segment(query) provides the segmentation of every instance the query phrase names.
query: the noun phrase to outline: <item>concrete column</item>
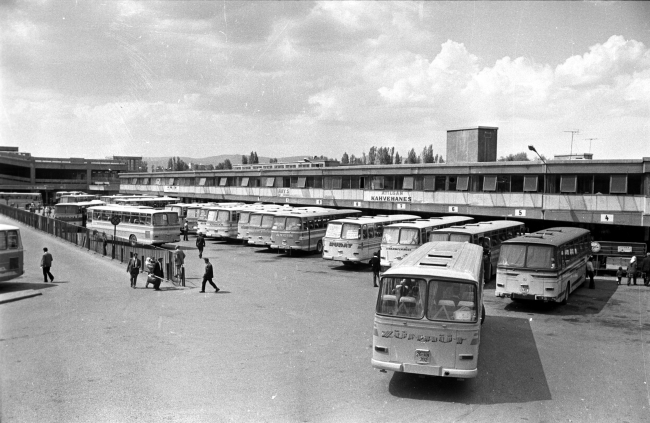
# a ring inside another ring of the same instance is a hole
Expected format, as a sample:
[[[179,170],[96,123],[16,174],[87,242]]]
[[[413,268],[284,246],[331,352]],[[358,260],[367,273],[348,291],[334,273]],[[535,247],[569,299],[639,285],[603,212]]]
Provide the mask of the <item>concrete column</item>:
[[[36,184],[35,163],[31,163],[30,166],[30,183],[32,184]]]

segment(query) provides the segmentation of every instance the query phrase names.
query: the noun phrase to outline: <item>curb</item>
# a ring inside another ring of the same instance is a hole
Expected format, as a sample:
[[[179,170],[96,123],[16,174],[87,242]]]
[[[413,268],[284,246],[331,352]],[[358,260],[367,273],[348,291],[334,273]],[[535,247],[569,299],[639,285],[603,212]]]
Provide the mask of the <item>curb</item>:
[[[40,295],[42,295],[42,292],[38,291],[32,289],[32,290],[21,291],[12,293],[2,294],[0,296],[0,304],[16,301],[21,299],[28,298]]]

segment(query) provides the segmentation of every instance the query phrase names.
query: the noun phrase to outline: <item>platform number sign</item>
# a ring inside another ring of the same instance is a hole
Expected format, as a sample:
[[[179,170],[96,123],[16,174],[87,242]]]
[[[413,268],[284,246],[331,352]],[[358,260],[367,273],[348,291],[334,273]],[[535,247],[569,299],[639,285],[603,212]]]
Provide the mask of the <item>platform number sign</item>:
[[[612,214],[601,214],[601,219],[599,220],[603,223],[613,223],[614,221],[614,215]]]
[[[322,199],[317,199],[316,202],[317,205],[322,205]]]
[[[406,204],[398,203],[397,205],[397,209],[400,210],[405,210],[406,208]]]
[[[458,206],[449,206],[449,212],[452,213],[458,213]]]
[[[526,216],[526,210],[524,209],[515,209],[515,216],[524,217]]]

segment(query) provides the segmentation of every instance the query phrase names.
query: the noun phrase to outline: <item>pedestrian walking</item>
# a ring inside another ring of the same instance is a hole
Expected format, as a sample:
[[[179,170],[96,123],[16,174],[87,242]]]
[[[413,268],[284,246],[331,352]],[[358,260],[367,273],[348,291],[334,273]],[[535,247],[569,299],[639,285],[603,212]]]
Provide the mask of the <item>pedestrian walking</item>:
[[[29,206],[29,211],[32,213],[34,213],[35,209],[35,207],[33,203],[30,203]]]
[[[187,221],[185,221],[183,227],[183,239],[184,241],[188,241],[188,237],[189,227]]]
[[[637,285],[636,280],[637,282],[637,260],[636,256],[632,256],[628,265],[627,270],[627,285],[630,286],[630,285],[631,280],[633,280],[634,285]]]
[[[149,284],[151,283],[153,284],[155,280],[154,275],[153,277],[154,271],[154,267],[155,262],[151,257],[147,257],[145,261],[144,262],[144,268],[148,275],[147,278],[145,285],[145,289],[148,288]]]
[[[202,255],[203,249],[205,245],[205,241],[204,237],[202,233],[200,233],[197,238],[196,243],[196,245],[199,251],[199,258],[202,258]]]
[[[41,259],[40,267],[41,266],[45,284],[48,282],[48,276],[50,282],[53,282],[54,278],[50,271],[52,265],[53,259],[52,255],[48,252],[48,248],[43,248],[44,253]]]
[[[587,277],[588,275],[590,281],[589,285],[589,289],[595,289],[594,278],[594,270],[593,261],[592,257],[589,257],[586,265],[586,269]]]
[[[138,259],[138,254],[134,253],[132,258],[129,261],[127,267],[127,272],[130,273],[130,277],[131,287],[135,289],[136,285],[138,276],[141,271],[141,264],[142,264],[140,259]]]
[[[212,280],[213,278],[213,268],[211,263],[210,263],[208,258],[204,258],[205,264],[205,269],[202,282],[202,288],[200,292],[200,293],[204,293],[205,291],[206,282],[209,282],[212,287],[215,288],[215,293],[219,292],[220,290],[215,284]]]
[[[619,267],[619,268],[616,273],[617,280],[617,284],[620,285],[621,285],[622,279],[624,272],[622,268],[623,267]]]
[[[648,286],[650,282],[650,251],[643,260],[642,264],[641,265],[641,270],[645,286]]]
[[[159,291],[161,291],[160,288],[161,283],[164,278],[163,267],[162,263],[163,259],[159,257],[158,262],[154,260],[154,264],[153,273],[154,279],[152,283],[154,287],[154,290]]]
[[[180,249],[178,245],[177,245],[174,251],[173,255],[175,267],[176,268],[175,275],[177,278],[181,276],[182,272],[182,267],[184,264],[185,253]]]
[[[374,253],[374,254],[370,261],[370,264],[372,268],[373,276],[373,285],[374,287],[378,287],[377,283],[379,280],[380,275],[379,275],[381,267],[380,264],[380,259],[378,253]]]

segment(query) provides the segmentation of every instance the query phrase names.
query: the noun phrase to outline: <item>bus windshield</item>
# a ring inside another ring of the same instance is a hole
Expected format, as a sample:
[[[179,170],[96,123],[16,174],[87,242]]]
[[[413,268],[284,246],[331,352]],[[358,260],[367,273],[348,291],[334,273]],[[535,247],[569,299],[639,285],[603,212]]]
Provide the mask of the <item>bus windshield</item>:
[[[382,243],[389,244],[397,244],[399,239],[399,233],[400,229],[398,228],[384,228],[384,232],[382,240]]]
[[[286,230],[294,230],[292,231],[301,230],[302,228],[301,219],[296,217],[288,217],[286,223]]]
[[[229,220],[230,216],[230,212],[225,210],[222,210],[218,212],[216,220],[218,222],[222,222],[222,223],[230,221]]]
[[[0,250],[14,249],[18,249],[18,231],[14,230],[10,230],[8,231],[4,231],[0,232]]]
[[[80,213],[79,206],[75,205],[56,204],[58,205],[55,205],[55,214],[76,214]]]
[[[327,227],[326,234],[325,236],[329,238],[333,238],[337,239],[340,238],[341,234],[342,224],[340,223],[329,223]]]
[[[424,302],[426,290],[426,280],[417,278],[386,277],[381,280],[381,291],[377,307],[377,313],[400,317],[419,318],[423,318],[424,308]]]
[[[470,242],[472,237],[468,234],[457,234],[451,233],[449,239],[449,241],[463,242]]]
[[[251,215],[249,224],[253,227],[260,227],[262,218],[262,215],[258,215],[255,214]]]
[[[198,216],[198,213],[200,209],[188,209],[187,212],[187,217],[189,217],[193,218]]]
[[[448,241],[449,239],[449,233],[431,233],[429,239],[430,242],[435,241]]]
[[[419,243],[419,230],[412,228],[402,228],[400,233],[399,244],[406,245],[411,245]]]
[[[359,224],[355,224],[345,223],[342,228],[342,234],[341,239],[356,240],[361,238],[361,228]]]
[[[240,214],[239,223],[244,224],[249,222],[250,214],[252,213],[248,212],[241,212]]]
[[[261,224],[261,228],[265,229],[269,229],[272,228],[274,216],[270,215],[263,215],[262,218]]]
[[[173,213],[158,213],[153,215],[153,226],[161,226],[178,225],[178,218],[177,214]]]
[[[550,246],[524,245],[516,244],[505,244],[501,246],[498,264],[503,266],[525,268],[555,269],[554,256],[554,248]]]
[[[284,230],[285,228],[285,224],[286,218],[284,217],[274,217],[273,222],[272,229],[275,230]]]
[[[429,292],[427,314],[429,320],[477,322],[477,287],[475,284],[445,281],[430,280],[429,285]]]

